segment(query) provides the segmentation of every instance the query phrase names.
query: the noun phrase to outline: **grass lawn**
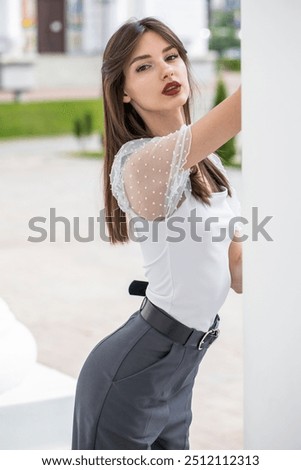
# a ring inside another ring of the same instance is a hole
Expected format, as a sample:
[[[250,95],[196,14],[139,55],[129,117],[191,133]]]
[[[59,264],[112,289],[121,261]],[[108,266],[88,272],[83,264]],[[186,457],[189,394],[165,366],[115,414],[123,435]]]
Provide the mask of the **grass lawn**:
[[[74,119],[80,119],[87,113],[91,113],[93,132],[101,132],[103,128],[103,122],[102,99],[96,100],[49,101],[22,103],[0,103],[0,139],[20,137],[47,136],[54,135],[69,134],[73,132]]]
[[[82,158],[82,157],[99,159],[103,158],[103,151],[98,152],[94,151],[78,151],[76,152],[69,152],[69,156],[70,155],[74,157],[78,157]]]
[[[78,119],[82,119],[85,114],[90,113],[92,120],[92,132],[102,133],[103,129],[103,103],[101,99],[95,100],[48,101],[17,103],[0,103],[0,139],[23,137],[45,136],[69,134],[73,133],[74,120]],[[78,151],[72,155],[90,158],[103,158],[102,153]],[[241,163],[233,163],[228,166],[241,168]]]

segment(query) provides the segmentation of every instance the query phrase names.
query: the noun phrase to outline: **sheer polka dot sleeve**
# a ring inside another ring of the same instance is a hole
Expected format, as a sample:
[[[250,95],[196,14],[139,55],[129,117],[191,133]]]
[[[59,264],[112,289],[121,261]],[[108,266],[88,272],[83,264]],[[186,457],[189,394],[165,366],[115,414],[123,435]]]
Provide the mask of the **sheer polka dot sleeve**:
[[[137,215],[149,220],[153,220],[157,218],[166,218],[173,214],[179,204],[185,189],[191,190],[190,179],[190,169],[183,170],[190,149],[191,141],[190,126],[183,125],[179,130],[166,136],[147,139],[140,139],[132,141],[124,145],[115,157],[111,173],[111,183],[112,191],[121,209],[131,215]]]
[[[241,206],[237,193],[236,189],[230,184],[231,191],[232,193],[232,197],[228,196],[227,201],[235,216],[241,216]],[[212,154],[208,157],[226,177],[229,180],[227,172],[224,167],[219,156],[215,154]],[[243,233],[243,225],[241,222],[237,221],[234,225],[234,230],[237,236],[241,236]]]

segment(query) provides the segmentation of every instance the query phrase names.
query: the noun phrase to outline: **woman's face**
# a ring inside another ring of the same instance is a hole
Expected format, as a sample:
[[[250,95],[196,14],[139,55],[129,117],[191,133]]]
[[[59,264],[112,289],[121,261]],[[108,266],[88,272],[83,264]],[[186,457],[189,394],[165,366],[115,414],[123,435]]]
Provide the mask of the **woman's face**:
[[[181,109],[188,99],[190,90],[188,80],[186,65],[178,53],[177,49],[156,33],[151,31],[146,31],[141,38],[133,52],[124,70],[125,79],[124,92],[124,102],[131,104],[145,121],[155,118],[156,114],[165,115],[169,115],[179,109]]]

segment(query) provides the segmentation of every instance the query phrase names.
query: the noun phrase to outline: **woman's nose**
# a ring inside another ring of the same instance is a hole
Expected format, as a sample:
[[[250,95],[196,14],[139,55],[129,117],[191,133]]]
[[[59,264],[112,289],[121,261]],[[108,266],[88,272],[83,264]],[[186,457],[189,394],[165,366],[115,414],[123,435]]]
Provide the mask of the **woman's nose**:
[[[167,78],[172,76],[174,72],[173,73],[173,69],[171,65],[165,63],[163,67],[162,68],[162,78],[163,80]]]

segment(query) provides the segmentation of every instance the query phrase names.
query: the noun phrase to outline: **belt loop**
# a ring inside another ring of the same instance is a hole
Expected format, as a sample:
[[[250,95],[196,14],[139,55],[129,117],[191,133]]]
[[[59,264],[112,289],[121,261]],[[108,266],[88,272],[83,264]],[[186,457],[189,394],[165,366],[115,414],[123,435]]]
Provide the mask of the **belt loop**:
[[[143,299],[139,309],[140,313],[142,311],[144,307],[147,300],[147,299],[146,295]]]

